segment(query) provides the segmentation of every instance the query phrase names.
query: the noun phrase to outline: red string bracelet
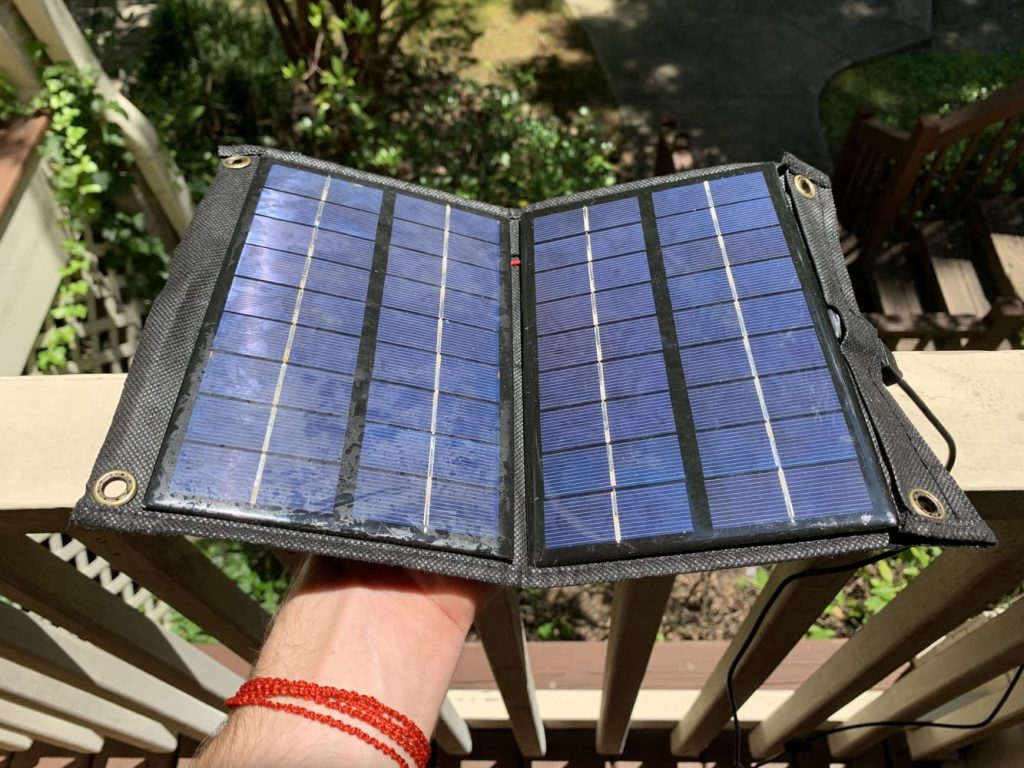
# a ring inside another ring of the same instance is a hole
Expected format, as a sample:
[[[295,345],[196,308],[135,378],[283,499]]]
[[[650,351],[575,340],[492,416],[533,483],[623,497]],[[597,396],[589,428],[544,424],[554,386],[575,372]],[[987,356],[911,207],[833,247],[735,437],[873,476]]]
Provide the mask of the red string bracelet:
[[[234,696],[226,700],[227,707],[257,706],[277,711],[289,712],[324,724],[356,737],[385,754],[403,768],[409,768],[409,764],[395,749],[360,728],[337,718],[296,704],[272,701],[279,697],[307,700],[365,722],[392,740],[412,758],[417,768],[426,768],[430,755],[430,742],[422,731],[412,720],[373,697],[342,689],[301,681],[293,681],[280,678],[255,678],[245,682]]]

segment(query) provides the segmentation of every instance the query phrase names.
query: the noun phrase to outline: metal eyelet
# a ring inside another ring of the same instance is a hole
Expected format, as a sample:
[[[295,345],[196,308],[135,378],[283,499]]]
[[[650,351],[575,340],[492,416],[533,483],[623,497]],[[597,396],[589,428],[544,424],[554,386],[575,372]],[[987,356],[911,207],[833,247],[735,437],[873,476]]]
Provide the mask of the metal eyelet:
[[[799,193],[806,198],[811,199],[816,198],[816,188],[812,181],[805,176],[801,175],[795,175],[793,181],[794,181],[794,185]]]
[[[221,163],[223,167],[230,169],[242,169],[250,166],[252,162],[252,157],[236,155],[224,158]]]
[[[914,488],[909,491],[908,496],[911,508],[918,515],[934,520],[942,520],[946,518],[948,513],[945,504],[936,495],[922,488]]]
[[[129,503],[135,496],[138,489],[138,484],[134,475],[126,470],[116,469],[105,472],[95,481],[92,491],[93,499],[104,506],[117,507]]]

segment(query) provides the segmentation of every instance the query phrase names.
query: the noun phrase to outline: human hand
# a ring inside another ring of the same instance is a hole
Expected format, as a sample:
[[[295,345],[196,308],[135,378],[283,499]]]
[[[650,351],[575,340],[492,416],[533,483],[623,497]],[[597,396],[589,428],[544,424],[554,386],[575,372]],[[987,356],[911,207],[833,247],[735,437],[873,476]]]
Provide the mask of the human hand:
[[[313,556],[297,572],[289,595],[276,616],[253,675],[302,680],[370,695],[412,719],[428,736],[433,729],[468,631],[478,610],[498,591],[497,587],[419,571]],[[393,765],[392,760],[351,735],[293,715],[247,706],[235,712],[225,730],[206,748],[200,761],[201,768],[244,766],[255,768],[266,766]],[[301,702],[304,707],[336,716],[336,712]]]

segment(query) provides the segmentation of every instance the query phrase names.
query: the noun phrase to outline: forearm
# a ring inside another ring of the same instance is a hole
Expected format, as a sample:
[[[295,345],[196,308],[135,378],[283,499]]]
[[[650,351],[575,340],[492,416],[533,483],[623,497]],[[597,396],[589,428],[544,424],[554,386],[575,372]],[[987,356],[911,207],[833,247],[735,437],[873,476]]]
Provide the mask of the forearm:
[[[392,568],[375,568],[317,558],[279,612],[256,665],[255,675],[308,681],[370,695],[409,717],[429,736],[432,730],[477,607],[490,591],[478,586]],[[312,768],[329,765],[393,766],[392,759],[351,735],[296,715],[246,706],[232,715],[226,728],[204,749],[199,768],[253,767],[285,765]],[[386,742],[386,738],[360,722],[341,717]],[[339,716],[314,704],[311,708]]]

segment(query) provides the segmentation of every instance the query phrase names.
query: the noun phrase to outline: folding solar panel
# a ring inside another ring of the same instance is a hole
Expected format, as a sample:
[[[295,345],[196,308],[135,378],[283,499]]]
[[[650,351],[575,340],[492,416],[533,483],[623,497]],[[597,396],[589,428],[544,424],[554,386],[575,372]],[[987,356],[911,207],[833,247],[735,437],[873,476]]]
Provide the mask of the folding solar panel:
[[[826,177],[792,159],[659,179],[508,210],[270,150],[240,148],[225,152],[224,166],[176,256],[168,286],[154,305],[121,404],[75,521],[122,530],[230,537],[277,546],[391,563],[514,585],[564,584],[820,556],[918,541],[987,543],[992,536],[885,391],[894,366],[852,299],[838,244]]]

